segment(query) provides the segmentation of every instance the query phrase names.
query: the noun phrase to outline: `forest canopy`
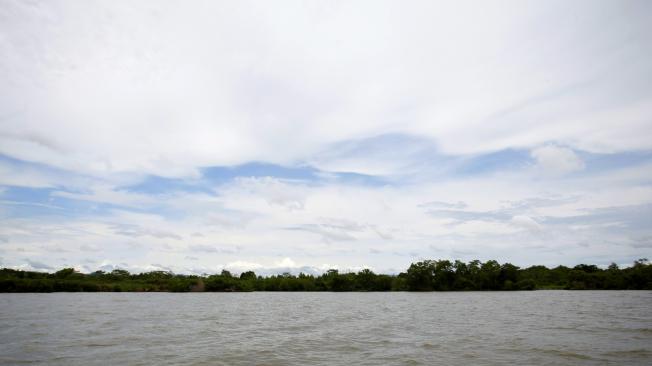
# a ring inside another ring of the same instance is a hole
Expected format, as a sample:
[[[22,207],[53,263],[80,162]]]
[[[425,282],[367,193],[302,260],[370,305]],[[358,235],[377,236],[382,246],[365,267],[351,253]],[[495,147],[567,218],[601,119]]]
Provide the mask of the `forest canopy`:
[[[213,292],[255,291],[501,291],[551,289],[584,290],[652,290],[652,264],[646,259],[638,259],[631,267],[620,268],[614,262],[604,270],[596,265],[580,264],[573,267],[559,266],[551,268],[540,265],[522,268],[509,263],[501,264],[494,260],[484,262],[473,260],[467,263],[457,260],[426,260],[412,263],[406,271],[397,275],[377,274],[367,268],[357,272],[341,272],[333,268],[318,276],[301,273],[297,275],[286,273],[264,277],[249,271],[235,275],[224,269],[220,274],[206,275],[186,275],[163,271],[156,271],[134,274],[122,269],[116,269],[110,272],[98,271],[87,274],[81,273],[72,268],[65,268],[53,273],[16,270],[4,268],[0,270],[0,292],[97,292],[101,291],[118,292],[122,291]]]

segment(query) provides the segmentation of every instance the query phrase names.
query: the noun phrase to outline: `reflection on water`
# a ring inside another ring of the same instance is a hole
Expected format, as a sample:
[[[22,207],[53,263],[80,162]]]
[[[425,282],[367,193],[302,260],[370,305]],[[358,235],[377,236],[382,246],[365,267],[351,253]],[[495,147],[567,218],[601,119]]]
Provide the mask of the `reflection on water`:
[[[297,365],[314,364],[331,365],[534,364],[614,365],[629,364],[652,364],[652,291],[535,291],[527,292],[392,293],[95,293],[0,294],[0,364],[85,365],[127,364],[132,365]]]

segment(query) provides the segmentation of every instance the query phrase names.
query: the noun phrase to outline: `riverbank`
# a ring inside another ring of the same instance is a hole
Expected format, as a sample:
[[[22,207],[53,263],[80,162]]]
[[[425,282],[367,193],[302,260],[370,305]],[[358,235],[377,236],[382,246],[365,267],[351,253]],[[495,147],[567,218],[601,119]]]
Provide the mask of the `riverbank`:
[[[377,274],[367,269],[357,272],[341,273],[337,270],[330,270],[320,275],[301,274],[295,275],[288,273],[262,277],[249,270],[236,276],[225,269],[220,274],[206,275],[187,275],[158,271],[134,274],[118,269],[108,272],[99,271],[87,274],[77,272],[71,267],[52,273],[4,269],[0,270],[0,292],[204,292],[267,291],[502,291],[548,289],[560,289],[581,290],[589,289],[612,290],[633,290],[652,289],[652,265],[646,260],[638,260],[630,267],[620,269],[614,264],[603,270],[595,265],[582,264],[572,267],[559,266],[552,268],[533,266],[523,269],[509,263],[501,264],[492,260],[483,263],[477,260],[468,262],[441,260],[427,260],[414,263],[404,272],[395,275]]]

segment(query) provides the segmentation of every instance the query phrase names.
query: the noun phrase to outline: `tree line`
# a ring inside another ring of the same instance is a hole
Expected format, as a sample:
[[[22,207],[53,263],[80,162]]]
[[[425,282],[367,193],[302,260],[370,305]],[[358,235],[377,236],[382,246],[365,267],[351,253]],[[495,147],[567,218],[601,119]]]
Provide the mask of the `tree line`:
[[[494,260],[483,262],[475,260],[469,262],[442,260],[426,260],[414,263],[404,272],[397,275],[377,274],[367,268],[357,272],[340,272],[334,268],[318,276],[302,273],[298,275],[287,273],[269,276],[260,276],[251,271],[244,272],[237,276],[226,270],[214,275],[185,275],[162,271],[132,274],[125,270],[117,269],[110,272],[98,271],[88,274],[80,273],[69,267],[52,273],[4,269],[0,269],[0,292],[97,292],[101,291],[118,292],[123,291],[214,292],[255,291],[496,291],[551,289],[586,290],[592,289],[607,290],[652,290],[652,264],[645,258],[634,262],[631,267],[620,268],[614,263],[604,270],[595,265],[580,264],[573,267],[559,266],[552,268],[537,266],[522,268],[509,263],[501,264]]]

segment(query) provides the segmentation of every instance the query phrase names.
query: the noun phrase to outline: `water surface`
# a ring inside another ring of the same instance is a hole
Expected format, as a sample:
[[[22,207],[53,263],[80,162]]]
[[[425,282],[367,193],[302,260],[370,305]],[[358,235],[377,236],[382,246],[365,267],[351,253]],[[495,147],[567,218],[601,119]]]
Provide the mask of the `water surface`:
[[[0,294],[0,364],[81,365],[387,365],[473,364],[478,365],[512,364],[637,365],[652,364],[652,291],[535,291],[531,292],[368,293],[94,293]]]

